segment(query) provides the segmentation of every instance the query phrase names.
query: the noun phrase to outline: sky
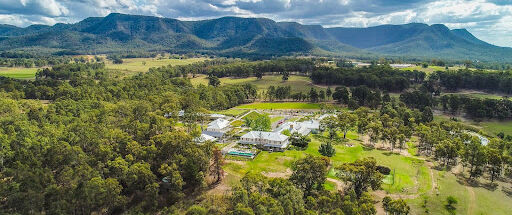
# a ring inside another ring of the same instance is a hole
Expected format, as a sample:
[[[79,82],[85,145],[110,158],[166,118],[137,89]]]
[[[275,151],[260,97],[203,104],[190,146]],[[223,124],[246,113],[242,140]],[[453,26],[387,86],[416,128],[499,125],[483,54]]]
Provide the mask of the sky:
[[[34,24],[74,23],[91,16],[96,17],[105,16],[113,12],[175,18],[182,20],[197,20],[215,18],[225,16],[254,17],[263,17],[272,19],[276,21],[293,21],[305,24],[318,24],[327,27],[365,27],[386,24],[402,24],[414,22],[433,24],[444,24],[453,29],[458,28],[465,28],[479,38],[495,45],[512,47],[512,0],[0,0],[0,23],[23,27]]]

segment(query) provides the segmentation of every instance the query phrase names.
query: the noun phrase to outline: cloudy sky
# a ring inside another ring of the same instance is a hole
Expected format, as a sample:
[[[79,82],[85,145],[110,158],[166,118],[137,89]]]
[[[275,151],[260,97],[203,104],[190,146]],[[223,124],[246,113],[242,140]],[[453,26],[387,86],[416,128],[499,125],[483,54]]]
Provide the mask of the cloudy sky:
[[[493,44],[512,47],[512,0],[0,0],[0,23],[22,26],[33,24],[47,24],[51,25],[59,22],[73,23],[90,16],[105,16],[112,12],[160,16],[185,20],[194,20],[212,18],[224,16],[261,17],[271,18],[277,21],[295,21],[305,24],[320,24],[327,27],[337,26],[352,27],[363,27],[384,24],[401,24],[415,22],[431,24],[442,23],[451,28],[466,28],[478,37]]]

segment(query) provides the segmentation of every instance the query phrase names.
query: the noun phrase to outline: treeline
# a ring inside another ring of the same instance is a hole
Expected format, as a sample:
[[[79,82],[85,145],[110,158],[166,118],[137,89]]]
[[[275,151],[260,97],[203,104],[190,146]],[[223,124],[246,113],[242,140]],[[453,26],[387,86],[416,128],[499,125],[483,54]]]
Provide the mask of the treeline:
[[[71,57],[41,57],[29,58],[13,57],[14,58],[7,57],[11,55],[6,55],[6,57],[5,58],[1,53],[0,56],[0,66],[5,67],[23,67],[27,68],[36,67],[51,66],[70,62],[74,59]]]
[[[400,95],[400,100],[406,104],[409,108],[417,108],[421,110],[425,109],[426,107],[435,108],[454,115],[465,114],[466,117],[473,119],[493,119],[506,120],[512,118],[512,101],[507,98],[502,99],[480,98],[476,98],[465,95],[450,94],[439,96],[434,96],[430,93],[424,91],[416,90],[409,92],[405,92]]]
[[[478,70],[474,71],[470,70],[460,70],[456,71],[451,71],[437,72],[430,77],[435,81],[439,81],[440,86],[445,88],[450,91],[456,91],[462,89],[482,90],[483,91],[498,92],[508,94],[512,94],[512,71],[505,71],[495,72]]]
[[[397,70],[385,65],[380,66],[376,65],[373,65],[368,67],[346,68],[320,67],[314,70],[310,76],[312,80],[315,84],[332,85],[357,86],[364,85],[371,88],[384,90],[387,91],[394,91],[399,92],[409,88],[413,83],[422,83],[425,77],[425,73],[417,71],[403,71]]]
[[[248,99],[255,99],[257,92],[255,86],[249,84],[241,85],[234,85],[214,87],[210,86],[202,86],[198,88],[193,87],[189,79],[180,77],[182,75],[178,70],[172,69],[166,70],[163,72],[154,70],[145,74],[141,74],[120,80],[113,78],[111,73],[106,71],[103,63],[74,63],[60,65],[42,70],[37,73],[35,81],[29,81],[0,77],[0,90],[7,92],[11,92],[19,98],[50,100],[66,99],[81,100],[95,100],[100,101],[115,102],[126,99],[137,100],[147,97],[152,97],[164,95],[168,92],[176,92],[179,96],[190,95],[185,97],[192,104],[192,100],[200,106],[205,108],[218,110],[233,107],[243,103]]]
[[[461,112],[465,113],[468,117],[476,119],[496,119],[503,120],[512,118],[512,101],[508,99],[486,99],[474,98],[462,95],[444,95],[439,98],[439,104],[443,111],[452,113],[453,114],[460,114]]]

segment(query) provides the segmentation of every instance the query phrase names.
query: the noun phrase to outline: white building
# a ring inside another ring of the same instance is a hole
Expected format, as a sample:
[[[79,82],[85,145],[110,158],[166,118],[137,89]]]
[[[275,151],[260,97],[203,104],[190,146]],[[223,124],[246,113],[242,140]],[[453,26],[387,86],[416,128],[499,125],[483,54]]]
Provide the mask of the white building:
[[[221,119],[217,119],[209,123],[207,129],[201,133],[218,138],[222,138],[226,132],[227,133],[231,128],[230,127],[230,122],[227,120],[220,118]]]
[[[217,141],[217,138],[214,137],[203,133],[198,137],[194,138],[194,141],[197,143],[203,143],[208,141],[212,141],[213,142]]]
[[[251,131],[243,135],[240,139],[240,144],[246,144],[255,145],[266,150],[275,151],[284,151],[288,147],[289,143],[289,137],[278,132]]]
[[[286,130],[287,130],[292,134],[297,132],[298,133],[302,135],[307,135],[312,132],[314,131],[318,131],[320,126],[320,125],[319,121],[315,120],[307,120],[309,121],[297,122],[288,122],[284,123],[279,127],[275,131],[280,133]]]

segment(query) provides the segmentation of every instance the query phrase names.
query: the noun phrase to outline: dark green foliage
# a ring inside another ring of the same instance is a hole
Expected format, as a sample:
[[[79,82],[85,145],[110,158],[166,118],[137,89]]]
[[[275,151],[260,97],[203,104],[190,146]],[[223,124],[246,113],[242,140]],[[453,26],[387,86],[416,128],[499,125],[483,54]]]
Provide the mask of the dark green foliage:
[[[306,196],[310,195],[314,190],[322,190],[324,182],[325,182],[329,164],[329,159],[325,157],[315,157],[308,155],[306,158],[295,161],[292,166],[293,173],[290,177],[290,181],[291,181],[298,187],[303,191]]]
[[[394,69],[389,66],[375,66],[350,68],[319,67],[311,73],[310,77],[314,83],[318,84],[333,85],[356,86],[364,85],[370,88],[377,89],[375,88],[388,91],[401,91],[407,89],[415,79],[415,74],[408,71],[403,71]]]
[[[307,148],[308,145],[311,140],[309,137],[302,135],[298,134],[300,133],[294,132],[290,137],[290,143],[295,146],[301,148]]]
[[[382,182],[383,176],[377,169],[376,160],[373,158],[363,158],[365,159],[357,160],[352,163],[345,163],[335,168],[339,171],[336,176],[343,180],[349,182],[351,187],[355,192],[358,197],[359,197],[370,188],[373,190],[379,189]]]
[[[318,150],[320,154],[324,156],[331,157],[335,155],[335,149],[333,147],[331,142],[329,140],[329,142],[321,144]]]

